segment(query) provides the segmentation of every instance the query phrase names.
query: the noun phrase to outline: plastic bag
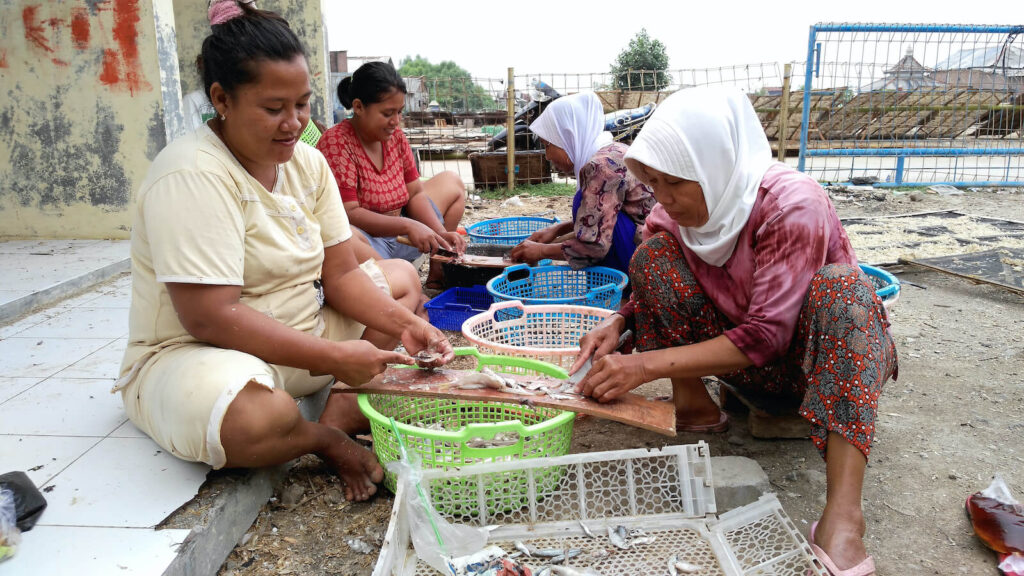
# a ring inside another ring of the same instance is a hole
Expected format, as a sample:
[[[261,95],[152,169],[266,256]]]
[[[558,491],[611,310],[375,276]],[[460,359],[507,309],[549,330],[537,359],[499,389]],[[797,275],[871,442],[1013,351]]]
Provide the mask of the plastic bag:
[[[438,514],[430,501],[428,489],[421,485],[421,467],[418,457],[414,454],[408,454],[403,452],[403,460],[387,463],[388,469],[397,474],[399,485],[405,486],[404,512],[409,521],[411,538],[418,558],[442,574],[451,575],[448,559],[469,555],[478,552],[486,546],[489,533],[485,529],[450,523]]]
[[[0,487],[0,562],[12,557],[16,552],[21,540],[21,532],[17,527],[17,517],[14,493],[10,490]]]
[[[1012,495],[1003,479],[997,475],[987,489],[968,497],[966,504],[967,512],[976,533],[986,546],[998,553],[1000,561],[998,567],[1002,573],[1008,576],[1024,575],[1024,509]]]

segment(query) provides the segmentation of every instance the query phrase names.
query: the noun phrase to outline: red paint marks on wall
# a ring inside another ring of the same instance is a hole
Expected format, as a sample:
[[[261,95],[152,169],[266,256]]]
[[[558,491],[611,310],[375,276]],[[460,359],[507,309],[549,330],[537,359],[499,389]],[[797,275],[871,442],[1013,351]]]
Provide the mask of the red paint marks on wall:
[[[22,18],[25,30],[25,38],[33,45],[47,52],[53,53],[54,49],[50,46],[43,27],[37,20],[39,5],[31,5],[25,7],[22,11]]]
[[[7,52],[8,51],[4,50],[0,53],[0,68],[9,68],[8,62],[7,59]]]
[[[139,0],[114,0],[114,20],[113,37],[120,49],[123,70],[122,85],[133,93],[143,89],[149,89],[150,85],[145,79],[142,72],[137,43],[138,33],[138,25],[140,21],[139,8]]]
[[[120,81],[119,64],[120,60],[116,51],[108,49],[103,51],[102,70],[99,79],[102,83],[108,86],[112,86],[117,85]]]
[[[84,7],[77,7],[72,10],[71,29],[72,42],[75,48],[79,50],[84,50],[88,48],[91,31],[88,10]]]

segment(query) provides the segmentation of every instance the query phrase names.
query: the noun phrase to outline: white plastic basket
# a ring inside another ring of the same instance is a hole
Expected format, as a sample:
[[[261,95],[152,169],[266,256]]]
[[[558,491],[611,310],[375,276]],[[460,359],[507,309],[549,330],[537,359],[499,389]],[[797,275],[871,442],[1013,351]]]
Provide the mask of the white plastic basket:
[[[566,369],[570,368],[580,351],[579,344],[580,338],[615,312],[608,309],[574,305],[533,305],[525,306],[518,300],[494,303],[487,311],[471,317],[462,324],[462,333],[466,339],[484,353],[531,358],[551,363]]]
[[[600,557],[586,552],[565,562],[578,570],[588,566],[601,575],[644,574],[666,574],[669,557],[703,567],[699,574],[734,576],[827,576],[827,571],[813,555],[808,544],[772,494],[763,496],[756,502],[716,516],[709,450],[706,442],[652,450],[642,449],[581,454],[507,462],[478,464],[457,469],[423,471],[422,485],[439,508],[474,511],[460,516],[445,515],[448,520],[469,525],[494,527],[487,544],[499,546],[512,554],[516,540],[538,548],[608,550],[610,554]],[[410,540],[410,527],[402,502],[413,495],[400,488],[373,576],[437,576],[435,571],[417,559]],[[641,528],[655,540],[651,543],[621,551],[609,543],[606,530],[621,525],[629,529]],[[513,471],[523,477],[529,497],[510,505],[504,489],[508,475]],[[545,565],[541,559],[525,562],[537,570]],[[597,537],[586,536],[581,522]],[[463,489],[451,490],[452,485],[464,485]]]

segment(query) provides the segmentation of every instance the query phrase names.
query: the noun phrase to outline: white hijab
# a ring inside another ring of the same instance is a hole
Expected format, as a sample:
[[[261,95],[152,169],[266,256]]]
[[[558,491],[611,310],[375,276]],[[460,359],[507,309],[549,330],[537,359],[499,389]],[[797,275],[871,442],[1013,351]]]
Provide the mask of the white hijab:
[[[612,142],[612,135],[604,130],[604,111],[600,100],[594,92],[582,92],[577,94],[561,97],[551,102],[542,113],[529,127],[531,131],[544,140],[566,151],[568,158],[572,162],[577,182],[579,181],[579,173],[582,168],[598,150]]]
[[[738,238],[751,213],[764,174],[773,162],[771,149],[760,122],[747,96],[738,90],[724,87],[698,87],[679,91],[661,103],[642,129],[625,156],[627,165],[634,175],[642,176],[643,172],[638,163],[675,177],[698,182],[702,188],[709,215],[708,223],[696,228],[680,227],[681,237],[686,246],[705,262],[714,266],[722,266],[733,253]]]

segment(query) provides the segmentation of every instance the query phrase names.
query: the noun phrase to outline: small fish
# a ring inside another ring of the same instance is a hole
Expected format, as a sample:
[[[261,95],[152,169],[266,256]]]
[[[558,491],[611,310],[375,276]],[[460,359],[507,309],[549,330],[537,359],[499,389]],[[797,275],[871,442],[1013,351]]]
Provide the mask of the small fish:
[[[600,559],[608,557],[611,553],[607,549],[601,548],[594,548],[589,551],[590,557],[594,559]]]
[[[531,549],[521,541],[515,541],[514,546],[517,550],[528,556],[532,556]]]
[[[678,561],[677,556],[673,555],[668,560],[668,570],[670,576],[678,576],[678,570],[675,565]]]
[[[550,566],[550,573],[553,576],[600,576],[600,573],[589,567],[581,570],[576,569],[564,566]]]
[[[640,545],[653,544],[656,540],[656,536],[644,536],[642,537],[634,538],[627,543],[629,547]]]
[[[624,527],[619,526],[614,529],[610,526],[607,529],[609,541],[617,548],[624,550],[629,550],[629,545],[626,538],[626,532]]]
[[[504,381],[488,370],[485,372],[472,372],[464,375],[455,381],[454,385],[458,388],[463,389],[468,389],[491,388],[498,390],[504,390],[506,387]]]
[[[410,391],[411,390],[430,390],[431,386],[427,384],[414,384],[409,386]]]
[[[690,574],[691,573],[695,573],[703,569],[701,566],[693,564],[683,561],[675,561],[673,567],[679,572]]]
[[[549,558],[552,564],[560,564],[568,560],[576,557],[582,554],[582,549],[568,549],[568,550],[561,551],[565,553]]]
[[[584,534],[590,538],[596,538],[595,534],[584,524],[582,520],[580,520],[579,523],[584,532]]]

